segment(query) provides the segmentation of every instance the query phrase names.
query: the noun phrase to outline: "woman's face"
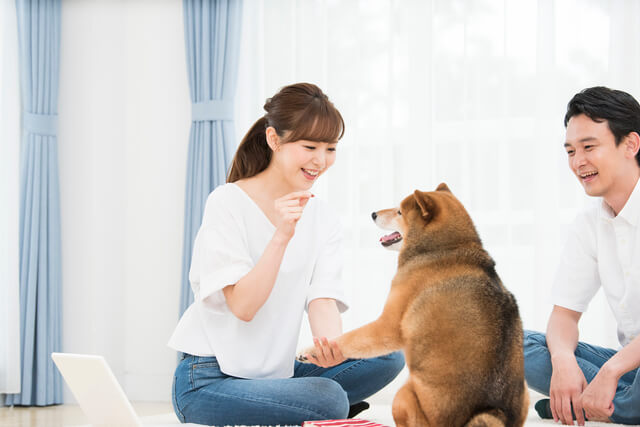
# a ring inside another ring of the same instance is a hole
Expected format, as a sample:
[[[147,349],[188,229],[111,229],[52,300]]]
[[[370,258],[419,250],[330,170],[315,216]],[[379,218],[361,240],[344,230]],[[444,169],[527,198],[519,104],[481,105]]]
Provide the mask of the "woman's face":
[[[292,187],[293,191],[309,190],[317,179],[334,163],[336,155],[336,148],[337,142],[332,143],[300,140],[292,142],[279,144],[273,154],[272,162],[274,167],[279,171],[286,182]]]

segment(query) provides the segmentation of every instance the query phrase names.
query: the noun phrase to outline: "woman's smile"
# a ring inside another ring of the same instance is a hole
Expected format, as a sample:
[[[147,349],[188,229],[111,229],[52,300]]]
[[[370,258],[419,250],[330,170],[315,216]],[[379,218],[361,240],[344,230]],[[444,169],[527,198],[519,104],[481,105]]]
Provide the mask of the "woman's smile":
[[[301,168],[301,170],[305,178],[311,181],[314,181],[320,175],[320,171],[318,170],[311,169]]]

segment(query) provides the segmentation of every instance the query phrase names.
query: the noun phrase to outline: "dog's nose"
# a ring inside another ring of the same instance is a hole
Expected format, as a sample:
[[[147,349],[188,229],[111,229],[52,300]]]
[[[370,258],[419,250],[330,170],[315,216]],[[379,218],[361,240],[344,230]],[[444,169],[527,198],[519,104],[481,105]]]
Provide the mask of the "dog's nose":
[[[372,212],[372,214],[371,215],[373,220],[375,221],[377,217],[377,213],[376,212]]]

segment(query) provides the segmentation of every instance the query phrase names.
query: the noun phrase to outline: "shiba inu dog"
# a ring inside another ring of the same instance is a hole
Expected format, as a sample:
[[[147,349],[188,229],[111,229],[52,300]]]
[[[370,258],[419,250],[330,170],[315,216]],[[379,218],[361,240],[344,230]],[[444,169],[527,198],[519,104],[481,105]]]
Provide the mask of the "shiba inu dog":
[[[432,192],[416,191],[402,201],[399,207],[375,212],[371,215],[377,225],[393,232],[381,239],[381,244],[387,248],[399,250],[398,267],[382,314],[377,320],[340,336],[335,341],[346,358],[371,358],[403,349],[409,371],[409,379],[396,395],[392,405],[393,416],[397,426],[523,426],[528,410],[528,394],[524,378],[523,331],[515,298],[503,285],[494,268],[495,263],[485,250],[468,213],[444,183]],[[304,354],[315,354],[312,346],[301,353],[298,360],[305,361]]]

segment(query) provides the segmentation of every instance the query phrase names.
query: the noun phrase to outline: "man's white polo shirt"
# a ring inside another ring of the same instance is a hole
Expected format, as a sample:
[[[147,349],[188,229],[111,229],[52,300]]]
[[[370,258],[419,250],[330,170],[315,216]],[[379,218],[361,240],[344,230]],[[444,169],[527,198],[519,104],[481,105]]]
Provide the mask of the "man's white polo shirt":
[[[640,180],[621,211],[616,217],[608,205],[603,200],[601,204],[584,212],[577,217],[571,228],[552,290],[552,300],[553,304],[583,313],[601,285],[617,322],[619,343],[624,346],[640,334],[640,261]]]

